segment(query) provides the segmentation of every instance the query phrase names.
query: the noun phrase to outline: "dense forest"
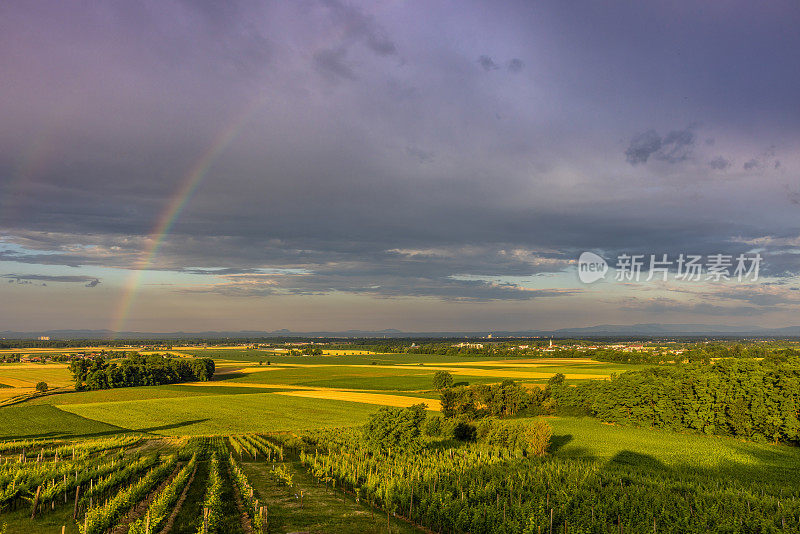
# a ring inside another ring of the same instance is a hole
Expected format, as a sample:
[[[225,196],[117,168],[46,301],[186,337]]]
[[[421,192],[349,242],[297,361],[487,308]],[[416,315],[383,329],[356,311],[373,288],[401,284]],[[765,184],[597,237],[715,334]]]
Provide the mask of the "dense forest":
[[[101,357],[93,360],[79,359],[71,361],[70,367],[77,390],[93,390],[123,387],[157,385],[196,381],[206,381],[211,379],[215,370],[215,364],[211,358],[179,359],[155,355],[145,356],[135,355],[121,360],[107,361]]]

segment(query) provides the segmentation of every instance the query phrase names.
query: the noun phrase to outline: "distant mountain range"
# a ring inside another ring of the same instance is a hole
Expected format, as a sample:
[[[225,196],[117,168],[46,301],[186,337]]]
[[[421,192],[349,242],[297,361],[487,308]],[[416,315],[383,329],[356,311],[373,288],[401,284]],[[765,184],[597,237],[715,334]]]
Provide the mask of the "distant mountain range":
[[[0,332],[0,338],[11,339],[34,339],[44,335],[54,340],[61,339],[108,339],[113,337],[120,339],[226,339],[292,337],[361,338],[433,338],[484,337],[490,334],[495,338],[511,337],[553,336],[558,338],[571,337],[774,337],[800,337],[800,326],[769,328],[754,326],[705,325],[701,324],[664,324],[650,323],[629,325],[602,325],[546,330],[462,332],[455,331],[429,332],[406,332],[395,329],[372,331],[362,330],[299,332],[284,329],[272,331],[215,331],[193,332],[121,332],[115,333],[109,330],[55,330],[22,332],[10,331]]]

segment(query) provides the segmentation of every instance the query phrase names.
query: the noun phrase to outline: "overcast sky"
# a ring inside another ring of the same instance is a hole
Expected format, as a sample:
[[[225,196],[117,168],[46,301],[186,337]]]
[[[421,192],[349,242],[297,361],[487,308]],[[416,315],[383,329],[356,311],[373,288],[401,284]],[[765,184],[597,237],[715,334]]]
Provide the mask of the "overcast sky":
[[[94,2],[6,0],[0,6],[0,329],[115,328],[140,331],[274,329],[512,330],[646,322],[782,326],[800,323],[800,103],[800,6],[795,2],[704,1],[342,2],[336,0],[279,2],[123,1]],[[620,254],[762,255],[758,281],[666,280],[616,281],[614,265]],[[612,264],[606,279],[589,285],[578,281],[576,259],[588,249]]]

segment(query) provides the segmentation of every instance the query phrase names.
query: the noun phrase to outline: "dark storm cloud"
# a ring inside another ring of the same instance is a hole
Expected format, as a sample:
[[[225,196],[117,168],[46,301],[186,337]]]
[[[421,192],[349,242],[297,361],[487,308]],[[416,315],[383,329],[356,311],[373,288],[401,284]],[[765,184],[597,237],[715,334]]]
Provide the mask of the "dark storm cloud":
[[[303,270],[308,276],[271,274],[269,280],[230,280],[206,290],[222,294],[349,293],[388,297],[419,296],[455,300],[523,300],[566,295],[554,290],[531,291],[502,279],[562,273],[581,251],[708,254],[746,252],[759,237],[797,237],[797,191],[780,176],[796,174],[800,79],[792,52],[800,47],[796,9],[786,6],[710,5],[701,11],[694,2],[600,6],[589,2],[543,2],[533,14],[524,3],[507,3],[488,12],[469,2],[455,12],[436,3],[427,6],[309,1],[304,3],[192,2],[0,4],[0,116],[0,260],[15,263],[129,268],[140,264],[152,242],[148,237],[205,154],[214,153],[150,267],[209,277],[264,274],[268,270]],[[791,245],[765,244],[765,273],[788,275],[800,270]],[[737,175],[751,160],[761,180],[714,184]],[[249,113],[227,146],[219,143],[244,110]],[[772,142],[781,146],[770,154],[763,151]],[[696,140],[714,136],[714,147]]]

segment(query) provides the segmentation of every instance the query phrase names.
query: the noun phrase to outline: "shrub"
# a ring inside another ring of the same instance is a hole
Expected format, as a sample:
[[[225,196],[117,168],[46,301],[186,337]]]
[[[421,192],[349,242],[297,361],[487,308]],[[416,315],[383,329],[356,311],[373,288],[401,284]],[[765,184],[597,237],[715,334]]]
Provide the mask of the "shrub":
[[[429,416],[426,421],[424,425],[424,431],[425,435],[432,437],[438,437],[442,435],[442,418],[437,415],[433,416]]]
[[[473,425],[469,423],[463,422],[459,422],[453,430],[453,437],[460,441],[475,441],[477,433],[477,428]]]
[[[419,450],[422,446],[420,437],[422,425],[426,417],[425,410],[426,404],[418,404],[407,408],[401,409],[389,407],[382,407],[370,417],[363,429],[363,438],[367,447],[377,452],[387,453],[394,449],[413,452]]]
[[[527,456],[540,456],[545,454],[548,448],[552,432],[550,425],[543,421],[518,422],[506,423],[491,420],[481,421],[476,435],[488,445],[502,449],[514,451],[518,451]]]

